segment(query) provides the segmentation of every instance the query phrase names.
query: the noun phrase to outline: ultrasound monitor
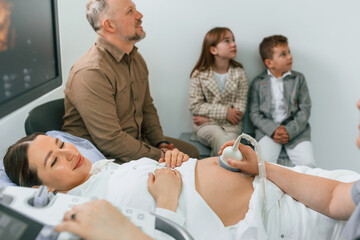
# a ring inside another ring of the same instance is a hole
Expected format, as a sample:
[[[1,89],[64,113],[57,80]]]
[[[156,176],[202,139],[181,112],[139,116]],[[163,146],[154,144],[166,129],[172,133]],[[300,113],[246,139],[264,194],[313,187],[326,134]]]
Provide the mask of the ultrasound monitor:
[[[0,239],[13,240],[54,240],[58,238],[59,234],[53,230],[53,227],[42,223],[23,214],[0,203]]]
[[[62,84],[61,74],[59,40],[57,14],[57,0],[0,0],[0,118],[23,106],[33,100],[56,88]]]

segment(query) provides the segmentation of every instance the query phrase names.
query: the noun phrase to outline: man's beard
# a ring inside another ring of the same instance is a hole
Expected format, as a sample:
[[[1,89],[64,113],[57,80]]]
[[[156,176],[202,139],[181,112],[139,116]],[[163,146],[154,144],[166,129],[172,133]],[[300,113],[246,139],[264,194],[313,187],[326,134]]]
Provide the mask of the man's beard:
[[[146,34],[145,32],[144,32],[140,34],[136,33],[134,35],[130,36],[122,36],[122,39],[128,41],[133,41],[137,42],[145,38]]]
[[[123,35],[118,34],[119,38],[123,39],[121,40],[130,41],[137,42],[145,38],[146,34],[143,30],[142,33],[138,34],[136,31],[134,35],[123,36]],[[142,22],[143,21],[138,21],[136,25],[134,26],[135,28],[136,29]],[[117,28],[120,29],[122,28],[120,26],[116,24]]]

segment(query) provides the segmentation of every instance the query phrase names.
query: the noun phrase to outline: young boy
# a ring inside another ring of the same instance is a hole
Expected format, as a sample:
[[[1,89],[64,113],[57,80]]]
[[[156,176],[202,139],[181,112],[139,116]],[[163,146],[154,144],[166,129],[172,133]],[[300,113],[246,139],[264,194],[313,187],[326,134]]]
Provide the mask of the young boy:
[[[313,149],[310,140],[310,126],[308,122],[310,116],[311,106],[311,101],[304,75],[298,72],[291,70],[293,61],[286,37],[279,35],[273,35],[263,39],[259,48],[261,57],[267,69],[255,78],[251,84],[249,96],[249,106],[250,118],[255,127],[255,136],[260,145],[264,160],[276,163],[283,145],[293,165],[306,165],[312,167],[316,166],[313,154]]]

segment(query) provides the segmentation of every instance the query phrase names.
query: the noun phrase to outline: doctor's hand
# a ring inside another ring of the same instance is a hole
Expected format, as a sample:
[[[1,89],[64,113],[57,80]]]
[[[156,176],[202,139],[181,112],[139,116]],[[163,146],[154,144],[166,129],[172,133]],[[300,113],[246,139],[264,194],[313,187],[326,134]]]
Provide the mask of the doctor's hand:
[[[179,171],[168,168],[164,168],[160,169],[157,169],[154,171],[155,175],[149,172],[148,186],[148,190],[155,200],[158,208],[164,208],[176,212],[178,201],[182,188],[182,182],[181,175]]]
[[[159,159],[160,164],[161,163],[165,162],[167,167],[172,168],[179,167],[183,164],[181,163],[184,162],[188,160],[189,158],[189,156],[175,148],[176,149],[166,151],[164,154],[165,155],[164,157]]]
[[[256,154],[254,150],[250,147],[239,143],[239,149],[242,154],[243,158],[241,161],[239,161],[235,159],[228,159],[228,161],[229,165],[235,168],[241,169],[241,170],[250,174],[257,175],[258,175],[258,159]],[[224,144],[221,148],[219,152],[219,155],[221,155],[224,149],[228,146],[233,146],[236,140],[232,140],[225,143]]]
[[[106,200],[94,200],[96,201],[91,201],[84,204],[74,206],[71,210],[66,212],[64,216],[63,222],[56,226],[55,231],[62,232],[64,231],[73,233],[84,239],[91,240],[114,239],[122,240],[129,239],[137,239],[148,240],[152,239],[133,224],[115,207]]]

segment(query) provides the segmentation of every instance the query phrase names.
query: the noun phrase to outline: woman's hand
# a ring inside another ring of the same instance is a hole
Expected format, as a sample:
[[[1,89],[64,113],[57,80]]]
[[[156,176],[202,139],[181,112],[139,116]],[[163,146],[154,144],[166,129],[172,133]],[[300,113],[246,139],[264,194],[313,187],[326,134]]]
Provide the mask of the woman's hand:
[[[243,145],[244,144],[239,143],[239,149],[242,154],[243,158],[241,161],[234,159],[228,159],[228,161],[229,165],[235,168],[241,169],[241,170],[250,174],[253,174],[258,175],[258,158],[256,154],[252,149],[251,147]],[[219,155],[221,155],[224,149],[229,146],[233,146],[236,140],[232,140],[225,143],[224,144],[221,148],[219,152]]]
[[[155,175],[149,172],[148,186],[148,190],[155,200],[158,208],[164,208],[176,212],[178,201],[182,188],[182,183],[181,174],[177,170],[173,170],[169,168],[163,168],[161,169],[155,169]]]
[[[94,200],[96,201],[91,201],[84,204],[74,206],[71,210],[66,212],[64,216],[63,222],[56,226],[55,231],[62,232],[64,231],[73,233],[84,239],[91,240],[114,239],[122,240],[129,239],[152,239],[144,233],[132,223],[115,207],[106,200]]]
[[[188,160],[189,158],[189,156],[175,148],[176,149],[166,151],[165,153],[165,157],[164,158],[160,158],[159,161],[161,163],[165,162],[167,167],[172,168],[178,167],[182,165],[182,162],[184,162]]]

